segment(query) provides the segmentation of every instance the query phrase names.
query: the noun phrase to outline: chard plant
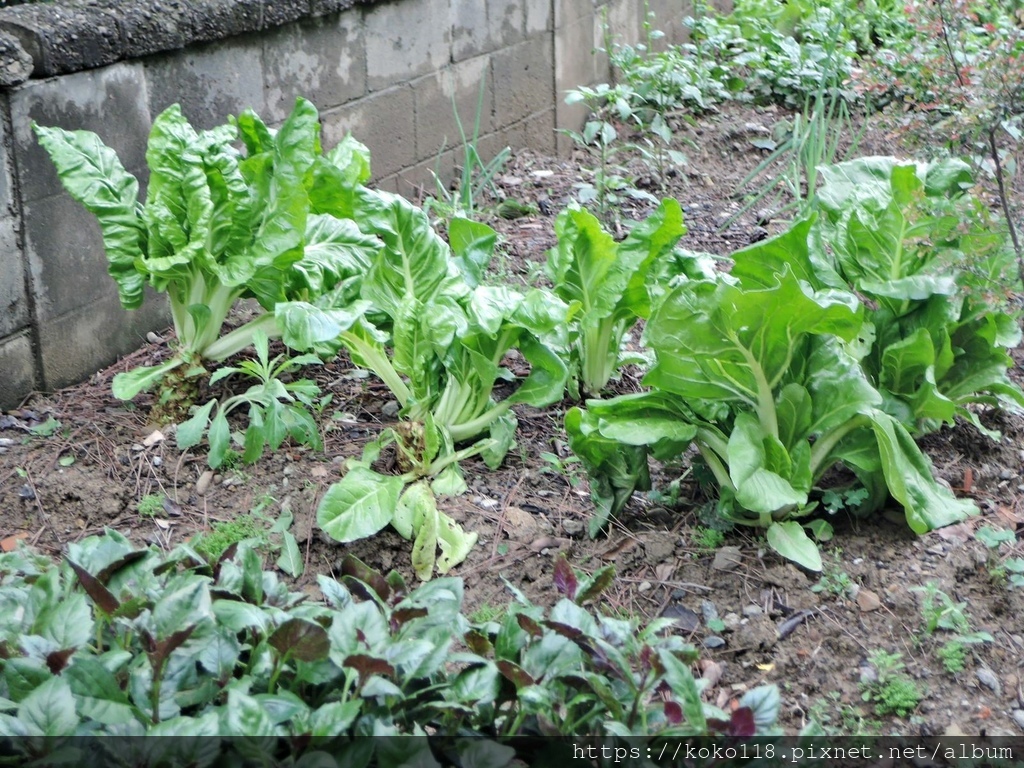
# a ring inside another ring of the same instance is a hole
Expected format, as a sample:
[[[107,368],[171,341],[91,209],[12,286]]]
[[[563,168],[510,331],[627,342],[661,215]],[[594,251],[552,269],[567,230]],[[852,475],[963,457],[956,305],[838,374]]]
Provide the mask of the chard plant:
[[[366,308],[355,323],[335,326],[337,343],[345,348],[355,364],[372,372],[386,384],[399,406],[399,423],[369,445],[360,461],[350,462],[349,473],[326,493],[318,509],[318,524],[335,539],[346,542],[370,536],[389,524],[412,541],[415,572],[426,580],[436,567],[443,573],[466,558],[476,538],[438,509],[433,494],[457,495],[466,489],[458,462],[478,454],[491,466],[497,466],[514,444],[516,421],[511,407],[518,402],[540,408],[561,400],[569,372],[557,351],[563,347],[568,306],[552,293],[536,289],[523,292],[504,286],[487,286],[480,281],[493,253],[495,234],[488,226],[456,218],[450,223],[451,248],[435,233],[425,212],[397,196],[358,187],[343,211],[383,244],[362,281],[360,296]],[[402,475],[388,477],[372,469],[382,448],[394,445]],[[528,374],[517,376],[506,363],[506,354],[515,349],[530,366]],[[497,386],[508,382],[515,389],[499,399]]]
[[[858,359],[864,312],[854,294],[836,289],[814,290],[800,277],[809,266],[795,258],[793,266],[773,275],[768,285],[748,286],[729,276],[683,282],[666,297],[647,324],[645,337],[657,360],[643,381],[652,391],[603,401],[588,401],[586,410],[574,409],[565,418],[571,446],[592,475],[592,494],[599,511],[590,527],[593,534],[620,509],[634,489],[648,486],[647,454],[662,460],[678,457],[692,442],[719,488],[718,513],[731,523],[765,529],[769,545],[783,556],[817,572],[822,568],[820,554],[801,523],[815,510],[814,488],[827,470],[840,462],[852,469],[871,493],[858,511],[863,514],[880,507],[890,493],[904,508],[909,526],[919,533],[956,521],[977,510],[972,503],[958,500],[933,480],[930,464],[901,423],[882,409],[883,399],[861,370]],[[827,521],[813,521],[806,525],[822,539],[830,534]]]
[[[184,118],[178,105],[170,107],[154,120],[146,154],[149,176],[145,201],[139,201],[139,181],[125,170],[114,152],[91,132],[34,126],[40,143],[49,154],[68,193],[98,217],[111,276],[116,281],[122,306],[131,310],[140,307],[147,287],[167,295],[176,334],[174,355],[157,366],[137,368],[114,377],[114,396],[125,400],[160,383],[162,403],[183,399],[169,408],[171,418],[179,405],[188,406],[191,392],[184,386],[205,372],[206,364],[220,362],[251,345],[257,329],[303,350],[328,339],[315,333],[325,313],[336,323],[351,323],[353,285],[368,267],[380,244],[351,221],[325,212],[347,188],[338,182],[364,170],[348,161],[359,159],[344,143],[328,159],[321,151],[317,110],[311,103],[301,98],[277,132],[271,130],[250,110],[228,124],[198,132]],[[241,327],[226,332],[225,321],[237,299],[255,297],[265,311]]]
[[[466,765],[541,765],[536,736],[545,754],[564,747],[549,737],[603,738],[633,736],[653,748],[658,738],[773,735],[781,699],[774,685],[748,690],[730,714],[704,702],[689,667],[698,654],[661,620],[648,624],[608,617],[581,605],[612,582],[605,571],[590,578],[561,563],[554,578],[566,597],[548,611],[532,604],[520,592],[500,620],[471,623],[462,612],[464,583],[449,577],[412,589],[396,571],[384,576],[349,556],[343,560],[339,580],[318,576],[320,601],[287,587],[246,541],[233,546],[212,564],[185,544],[170,552],[136,549],[121,534],[111,531],[70,544],[61,563],[25,548],[0,555],[0,734],[7,758],[26,763],[176,765],[272,763],[285,766],[373,764],[382,766],[435,765],[441,756]],[[375,740],[369,736],[420,736]],[[137,740],[129,736],[178,737]]]
[[[862,158],[821,169],[823,181],[809,218],[783,234],[735,253],[733,273],[750,285],[768,285],[786,264],[806,264],[800,277],[820,289],[848,289],[857,293],[868,307],[862,335],[867,346],[860,360],[862,369],[883,397],[883,408],[917,436],[962,418],[993,438],[999,436],[981,425],[975,406],[982,405],[1016,409],[1024,408],[1024,393],[1007,376],[1013,361],[1008,351],[1019,343],[1022,334],[1014,317],[975,289],[983,285],[975,272],[988,259],[995,273],[1013,260],[1004,239],[972,223],[975,210],[966,192],[974,184],[968,165],[956,159],[930,164],[899,161],[893,158]]]
[[[574,394],[600,395],[623,362],[623,346],[626,335],[638,321],[651,315],[652,295],[657,298],[659,279],[677,242],[686,231],[679,202],[666,198],[646,220],[635,225],[626,238],[619,243],[603,229],[599,220],[587,211],[577,207],[566,209],[556,219],[557,246],[549,251],[545,271],[559,297],[570,305],[569,359],[574,381]]]

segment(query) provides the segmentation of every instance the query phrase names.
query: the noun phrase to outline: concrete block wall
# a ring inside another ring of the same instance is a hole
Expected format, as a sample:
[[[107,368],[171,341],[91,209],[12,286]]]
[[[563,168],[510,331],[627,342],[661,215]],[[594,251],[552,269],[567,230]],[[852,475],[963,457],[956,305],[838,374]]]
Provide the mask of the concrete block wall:
[[[351,132],[370,147],[377,185],[411,196],[434,185],[432,173],[438,167],[446,181],[455,173],[460,152],[453,102],[468,132],[472,128],[482,87],[481,150],[494,153],[507,145],[554,153],[562,147],[556,127],[577,127],[584,115],[563,105],[565,90],[608,79],[608,61],[601,53],[605,18],[622,41],[635,42],[642,29],[644,3],[632,0],[113,0],[57,0],[51,3],[0,9],[0,408],[11,408],[32,390],[51,391],[81,380],[141,345],[146,332],[168,326],[166,307],[158,296],[150,296],[141,310],[122,311],[106,265],[96,220],[64,193],[48,158],[35,141],[31,123],[95,131],[118,153],[126,168],[145,182],[145,147],[152,118],[176,102],[196,127],[208,128],[251,106],[269,122],[280,122],[301,94],[320,108],[325,148]],[[678,26],[688,6],[679,0],[651,0],[651,7]]]

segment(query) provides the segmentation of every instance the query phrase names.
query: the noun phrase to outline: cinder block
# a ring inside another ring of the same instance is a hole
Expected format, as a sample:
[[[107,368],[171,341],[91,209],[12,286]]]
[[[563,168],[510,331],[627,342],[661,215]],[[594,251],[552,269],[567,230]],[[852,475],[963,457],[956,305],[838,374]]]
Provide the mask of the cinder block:
[[[27,329],[16,334],[0,339],[0,409],[10,409],[18,406],[27,394],[41,387],[41,378],[37,378],[30,334]]]
[[[207,129],[226,123],[228,115],[236,115],[248,108],[252,108],[263,117],[266,110],[261,41],[257,38],[240,37],[221,42],[192,47],[175,55],[163,55],[146,60],[145,67],[150,109],[155,116],[174,103],[179,103],[185,115],[197,129]]]
[[[312,14],[315,16],[329,15],[346,10],[354,6],[356,0],[312,0]]]
[[[381,180],[415,164],[423,158],[416,157],[415,146],[414,107],[413,89],[408,86],[399,86],[366,97],[328,112],[321,113],[324,149],[332,147],[350,132],[371,150],[373,178]]]
[[[24,270],[21,250],[18,245],[17,234],[17,222],[13,217],[5,216],[0,219],[0,336],[5,336],[20,328],[27,326],[30,322],[29,307],[25,290]]]
[[[124,167],[131,168],[143,167],[148,134],[151,122],[146,80],[141,63],[119,63],[112,66],[40,81],[30,81],[10,93],[11,117],[14,132],[13,145],[18,171],[18,183],[22,201],[35,201],[63,191],[49,156],[38,144],[31,128],[32,120],[47,126],[55,125],[70,130],[85,129],[99,134],[106,144],[116,150]]]
[[[494,104],[494,93],[488,58],[478,57],[451,66],[414,81],[412,87],[414,93],[416,150],[417,159],[428,159],[444,149],[461,147],[461,138],[455,116],[457,112],[467,139],[472,137],[479,106],[480,118],[480,135],[492,131]]]
[[[552,0],[524,0],[524,32],[527,37],[538,33],[549,32],[553,29],[554,17]]]
[[[447,190],[452,190],[453,182],[457,175],[456,166],[462,160],[462,152],[447,151],[432,159],[402,170],[395,177],[398,193],[422,206],[426,197],[440,198],[443,202],[444,196],[437,188],[438,182]]]
[[[452,60],[457,62],[489,52],[498,45],[488,25],[488,3],[477,0],[451,0],[450,10],[451,38],[451,48]]]
[[[488,24],[492,35],[503,47],[518,42],[524,38],[525,14],[524,0],[488,0]]]
[[[449,20],[449,8],[447,0],[402,0],[402,2],[378,2],[367,9],[365,17],[368,86],[371,91],[380,90],[442,68],[451,58],[451,30]]]
[[[41,323],[39,331],[43,386],[48,390],[55,390],[81,381],[96,371],[113,363],[118,356],[130,353],[144,344],[146,332],[166,328],[170,323],[169,311],[163,296],[148,295],[140,310],[124,311],[115,297],[101,299],[62,316]]]
[[[614,0],[607,4],[602,12],[598,14],[597,20],[598,24],[596,33],[602,42],[602,48],[606,47],[605,43],[610,38],[612,46],[626,44],[633,45],[641,41],[641,35],[643,16],[643,5],[637,3],[633,0]],[[598,57],[598,65],[602,70],[609,65],[606,51],[601,51]]]
[[[597,6],[596,0],[552,0],[554,15],[554,25],[557,30],[593,15]]]
[[[687,31],[682,22],[685,17],[693,15],[693,4],[691,0],[649,0],[649,7],[654,15],[653,21],[654,29],[661,31],[666,36],[652,46],[657,50],[663,50],[666,45],[677,45],[685,41],[688,37]]]
[[[531,116],[521,123],[523,140],[518,145],[512,145],[514,149],[527,148],[540,153],[554,154],[557,149],[556,141],[555,114],[554,106]]]
[[[11,155],[8,148],[9,142],[7,136],[7,129],[3,120],[0,120],[0,216],[9,215],[17,215],[17,209],[14,202],[11,160]]]
[[[380,190],[397,194],[401,194],[401,181],[396,173],[372,182],[373,187]],[[361,0],[362,3],[368,0]]]
[[[109,275],[99,226],[95,217],[68,195],[60,194],[25,204],[24,238],[32,289],[35,294],[37,316],[41,321],[55,318],[104,297],[116,296],[116,285]]]
[[[264,53],[267,112],[265,120],[282,121],[291,111],[298,96],[308,98],[322,110],[333,108],[366,95],[366,64],[363,34],[356,13],[344,13],[339,15],[286,26],[264,38]]]
[[[492,60],[495,96],[495,125],[507,125],[522,119],[549,106],[557,94],[553,93],[551,75],[555,58],[551,39],[539,36],[495,53]]]

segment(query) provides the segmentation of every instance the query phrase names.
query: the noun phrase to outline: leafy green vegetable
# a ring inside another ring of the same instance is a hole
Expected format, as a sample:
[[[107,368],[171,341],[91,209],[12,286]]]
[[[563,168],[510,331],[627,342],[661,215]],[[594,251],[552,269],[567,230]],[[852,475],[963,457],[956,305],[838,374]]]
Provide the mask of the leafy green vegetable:
[[[734,274],[747,284],[768,285],[787,264],[815,288],[852,289],[871,306],[862,335],[866,349],[860,364],[883,397],[883,408],[916,435],[932,431],[960,416],[990,435],[968,406],[975,403],[1014,408],[1024,407],[1024,394],[1006,375],[1013,362],[1007,350],[1019,344],[1021,333],[1013,317],[969,290],[974,277],[966,262],[982,257],[975,251],[982,236],[964,222],[975,214],[964,193],[973,183],[968,167],[958,159],[931,164],[902,162],[891,158],[864,158],[821,169],[824,182],[814,204],[818,211],[783,234],[735,253]]]
[[[476,539],[439,510],[430,492],[452,496],[466,490],[458,462],[480,454],[489,466],[497,466],[514,444],[516,421],[510,407],[518,402],[541,408],[561,399],[569,372],[556,351],[563,343],[568,307],[551,293],[535,289],[520,291],[504,286],[486,286],[480,282],[492,254],[496,235],[488,226],[458,219],[451,221],[452,249],[436,235],[423,211],[396,195],[359,188],[343,211],[384,244],[363,280],[360,295],[366,309],[349,328],[339,328],[338,342],[348,350],[352,362],[373,372],[386,384],[399,404],[399,424],[386,430],[365,449],[362,461],[350,462],[350,473],[326,494],[318,511],[319,524],[331,535],[345,542],[371,535],[389,523],[413,543],[413,564],[420,578],[429,578],[435,564],[443,572],[465,559]],[[394,445],[402,478],[380,476],[370,468],[382,449]],[[531,367],[525,375],[514,374],[506,355],[514,349]],[[500,401],[494,395],[500,383],[513,383],[514,389]],[[390,489],[382,506],[380,490]]]
[[[268,338],[261,328],[253,332],[253,342],[257,355],[257,360],[244,360],[238,366],[222,367],[211,376],[211,384],[237,373],[259,380],[244,393],[230,397],[222,402],[211,400],[197,409],[192,417],[178,426],[176,435],[178,447],[183,450],[198,444],[205,432],[209,442],[208,464],[215,469],[222,465],[231,446],[231,435],[227,417],[236,408],[248,405],[248,424],[241,442],[243,447],[242,461],[254,464],[262,455],[266,446],[275,451],[288,436],[300,444],[308,444],[317,449],[323,447],[319,429],[310,411],[320,390],[313,381],[306,379],[283,383],[282,374],[304,365],[318,365],[321,361],[315,354],[307,354],[285,360],[281,354],[270,360]]]
[[[586,412],[572,410],[565,420],[571,443],[592,476],[592,492],[603,516],[618,513],[633,487],[643,487],[648,451],[661,460],[679,455],[692,439],[720,489],[719,513],[733,523],[768,528],[768,543],[781,554],[815,571],[822,567],[816,548],[797,521],[815,510],[811,492],[824,473],[837,462],[846,462],[868,483],[885,485],[905,509],[909,525],[919,532],[959,519],[973,510],[971,503],[959,502],[933,482],[929,464],[900,423],[881,410],[882,399],[860,370],[857,352],[863,312],[854,295],[835,289],[814,290],[798,277],[802,264],[775,274],[767,286],[747,287],[730,277],[685,282],[669,294],[648,322],[645,339],[656,355],[656,363],[644,380],[654,391],[588,403]]]
[[[357,153],[350,142],[332,154],[330,161],[321,154],[317,111],[311,103],[301,98],[277,132],[271,131],[251,110],[244,113],[232,124],[196,132],[175,104],[154,119],[146,157],[150,172],[145,203],[138,201],[139,183],[123,168],[116,155],[91,132],[34,126],[40,143],[48,151],[68,192],[99,218],[111,276],[117,283],[122,306],[131,310],[141,305],[146,285],[167,294],[177,337],[177,352],[165,363],[119,374],[114,383],[114,395],[126,400],[161,381],[169,372],[184,367],[188,376],[200,372],[205,361],[219,362],[250,345],[257,329],[304,350],[332,338],[337,325],[348,327],[356,318],[348,308],[355,284],[381,246],[374,237],[363,234],[355,223],[326,213],[325,206],[344,198],[345,168],[357,168],[349,173],[351,183],[364,180],[352,158]],[[254,296],[267,312],[241,327],[223,334],[223,324],[236,299]],[[243,155],[234,145],[240,137],[248,150]]]
[[[570,360],[574,376],[584,393],[596,396],[602,392],[620,364],[624,339],[637,320],[648,317],[651,311],[653,278],[686,230],[678,201],[666,198],[646,220],[635,225],[625,239],[619,244],[605,231],[596,217],[584,209],[572,207],[560,213],[555,225],[558,245],[548,252],[546,271],[556,294],[570,305]]]

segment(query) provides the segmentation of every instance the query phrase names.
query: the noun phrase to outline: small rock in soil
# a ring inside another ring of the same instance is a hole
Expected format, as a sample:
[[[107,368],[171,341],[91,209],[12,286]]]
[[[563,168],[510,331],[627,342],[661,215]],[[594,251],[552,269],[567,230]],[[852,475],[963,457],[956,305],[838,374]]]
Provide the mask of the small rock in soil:
[[[982,667],[976,670],[976,677],[981,684],[994,692],[997,696],[1001,696],[1001,686],[997,677],[991,670],[986,667]]]
[[[214,473],[210,469],[202,473],[196,484],[196,494],[203,497],[207,492],[214,478]]]
[[[778,631],[773,621],[768,617],[762,614],[743,621],[735,631],[734,640],[736,647],[741,648],[756,649],[769,648],[775,645],[778,639]]]
[[[1012,718],[1019,728],[1024,729],[1024,710],[1018,710],[1013,711],[1011,715]]]
[[[751,604],[743,607],[742,612],[745,617],[750,617],[760,615],[764,612],[761,607],[757,605]]]
[[[710,636],[701,641],[705,648],[711,649],[711,650],[724,647],[726,643],[723,638],[716,636]]]
[[[799,589],[806,588],[808,584],[808,579],[799,569],[792,565],[786,564],[787,565],[774,566],[766,570],[763,577],[763,582],[768,585],[786,589]]]
[[[145,438],[142,443],[144,447],[151,447],[161,442],[165,439],[165,435],[159,430],[155,430]]]
[[[859,680],[862,684],[868,685],[878,682],[878,674],[874,667],[869,665],[865,665],[858,668]]]
[[[721,619],[725,625],[726,631],[734,631],[741,624],[741,618],[736,612],[729,612]]]
[[[638,592],[643,593],[651,590],[653,586],[650,581],[642,581],[638,586]]]
[[[723,546],[716,551],[711,567],[713,570],[724,571],[732,571],[737,569],[741,564],[742,558],[740,548],[736,546]]]
[[[701,611],[706,624],[719,619],[719,615],[716,606],[709,600],[701,600]]]
[[[564,519],[561,524],[562,530],[567,536],[574,537],[578,537],[582,535],[584,531],[584,524],[580,521],[573,519]]]
[[[661,614],[662,617],[675,620],[676,624],[682,632],[693,632],[700,628],[700,618],[695,612],[677,603],[673,603],[668,605]]]
[[[709,659],[705,659],[700,661],[699,665],[702,672],[701,678],[706,681],[705,689],[714,688],[721,679],[724,671],[723,665]]]
[[[878,595],[872,591],[867,589],[862,589],[858,591],[856,599],[857,605],[862,612],[868,612],[876,610],[881,607],[881,601]]]
[[[674,554],[675,547],[673,538],[662,534],[656,537],[644,538],[643,543],[644,551],[647,558],[650,562],[656,563],[664,561]]]

